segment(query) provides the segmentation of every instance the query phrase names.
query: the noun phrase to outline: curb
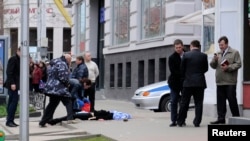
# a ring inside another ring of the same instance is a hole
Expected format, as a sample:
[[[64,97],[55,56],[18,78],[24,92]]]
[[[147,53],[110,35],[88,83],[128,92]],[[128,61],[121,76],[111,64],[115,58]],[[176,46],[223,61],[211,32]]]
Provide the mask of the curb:
[[[41,112],[36,111],[34,112],[29,113],[29,117],[40,117],[41,116]],[[19,118],[19,115],[16,115],[15,118]]]

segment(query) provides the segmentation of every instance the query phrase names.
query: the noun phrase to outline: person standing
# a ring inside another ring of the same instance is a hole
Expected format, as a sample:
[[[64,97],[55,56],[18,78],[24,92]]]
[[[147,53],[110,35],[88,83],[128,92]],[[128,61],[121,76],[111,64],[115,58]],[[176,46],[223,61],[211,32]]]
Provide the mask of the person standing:
[[[86,78],[88,78],[88,69],[84,62],[84,60],[83,56],[77,56],[76,59],[76,66],[77,64],[76,68],[73,69],[71,76],[71,78],[79,80]]]
[[[16,55],[13,56],[9,58],[7,65],[6,74],[7,74],[7,78],[4,84],[4,87],[8,89],[8,97],[9,95],[7,106],[7,117],[6,126],[11,127],[16,127],[19,125],[14,122],[15,115],[17,108],[19,97],[18,92],[20,88],[20,56],[21,52],[20,51],[20,46],[17,50]]]
[[[97,65],[93,60],[92,62],[91,54],[90,52],[86,52],[85,51],[84,56],[85,63],[88,69],[88,77],[91,81],[91,86],[87,91],[86,89],[85,96],[83,97],[87,97],[88,95],[90,102],[90,107],[91,105],[90,111],[92,112],[96,109],[94,108],[95,106],[95,95],[96,87],[96,83],[95,83],[97,78],[99,75],[99,69]]]
[[[32,84],[30,85],[33,85],[34,91],[35,93],[39,93],[40,92],[39,85],[41,79],[42,81],[42,74],[43,76],[41,68],[40,69],[39,64],[34,64],[34,69],[32,73]]]
[[[72,106],[71,95],[69,91],[69,85],[70,87],[69,80],[69,65],[71,62],[71,55],[69,54],[65,54],[58,58],[54,59],[50,61],[50,68],[48,68],[48,76],[47,81],[44,88],[44,94],[45,94],[50,97],[49,98],[49,102],[45,110],[41,120],[39,123],[40,128],[41,127],[46,127],[46,123],[50,123],[48,122],[52,119],[55,111],[60,101],[63,103],[66,108],[67,112],[67,117],[68,123],[73,123],[73,111]]]
[[[181,72],[183,79],[183,90],[179,112],[178,118],[177,119],[177,123],[179,127],[185,126],[185,121],[189,107],[191,97],[192,95],[194,99],[195,109],[195,116],[193,122],[193,123],[195,127],[199,127],[202,120],[203,106],[204,95],[204,91],[207,86],[206,83],[205,74],[208,70],[208,59],[207,54],[203,53],[200,51],[201,47],[200,42],[197,40],[193,40],[190,44],[190,49],[191,51],[185,53],[183,56],[181,64]]]
[[[182,88],[181,72],[180,71],[181,59],[184,53],[184,48],[183,43],[180,39],[176,39],[174,42],[174,50],[175,50],[173,54],[169,56],[168,60],[168,64],[170,72],[170,75],[168,79],[168,84],[170,88],[171,107],[171,118],[172,124],[171,122],[170,127],[177,126],[177,122],[176,124],[177,118],[177,114],[178,104],[180,100]]]
[[[34,60],[33,62],[32,57],[30,57],[29,62],[29,88],[30,94],[33,94],[33,90],[32,79],[32,73],[34,69]]]
[[[217,54],[216,53],[210,63],[211,67],[216,70],[215,77],[216,77],[217,93],[217,112],[218,116],[216,121],[211,122],[211,124],[225,124],[226,122],[225,118],[226,114],[226,102],[228,99],[230,109],[233,117],[234,116],[235,117],[240,116],[236,95],[236,87],[237,83],[238,69],[240,69],[242,65],[241,62],[241,58],[239,52],[228,45],[228,38],[225,36],[221,36],[218,41],[220,50]],[[222,62],[226,62],[227,63],[222,63]]]
[[[73,104],[77,102],[76,96],[82,98],[79,100],[83,100],[84,94],[84,90],[81,85],[80,82],[83,78],[84,79],[88,78],[88,69],[84,62],[84,60],[83,56],[77,56],[76,59],[76,66],[73,70],[71,74],[70,81],[69,81],[71,86],[70,89],[71,94],[72,96],[73,110],[76,111],[80,110],[78,106],[74,106],[77,104]],[[78,108],[75,108],[76,107]]]

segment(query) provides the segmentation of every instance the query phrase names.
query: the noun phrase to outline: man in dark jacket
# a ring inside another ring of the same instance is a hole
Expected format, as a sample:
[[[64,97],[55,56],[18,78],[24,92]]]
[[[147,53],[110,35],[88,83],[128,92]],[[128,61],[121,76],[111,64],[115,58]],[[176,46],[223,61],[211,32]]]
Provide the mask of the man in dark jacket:
[[[180,71],[181,57],[183,56],[184,52],[184,48],[183,43],[180,39],[176,39],[174,42],[174,50],[175,50],[173,54],[169,56],[168,63],[168,64],[170,71],[170,75],[168,79],[168,84],[171,90],[170,94],[171,100],[171,118],[172,124],[171,122],[170,127],[177,126],[177,122],[176,124],[177,119],[177,115],[178,103],[180,99],[180,95],[182,88],[181,74]]]
[[[83,91],[82,87],[80,83],[80,80],[87,79],[88,77],[88,69],[84,62],[84,60],[83,56],[77,56],[76,59],[76,66],[77,64],[76,68],[74,68],[72,73],[71,75],[70,84],[74,86],[75,87],[70,87],[72,88],[70,93],[75,95],[77,93],[78,96],[80,97],[84,97],[84,89]]]
[[[88,78],[88,69],[84,62],[84,60],[83,56],[77,56],[76,59],[76,65],[77,65],[75,69],[74,69],[72,73],[71,78],[77,79],[79,80],[84,78]]]
[[[181,74],[184,79],[183,80],[183,90],[179,112],[177,123],[180,127],[185,125],[184,124],[185,120],[187,116],[187,112],[189,108],[189,105],[191,96],[193,96],[195,105],[195,117],[193,121],[193,123],[195,127],[199,127],[202,119],[204,93],[204,91],[207,86],[206,85],[205,73],[208,71],[208,60],[207,55],[201,52],[200,50],[201,46],[199,41],[195,40],[191,42],[190,47],[191,51],[185,53],[183,56],[181,64]]]
[[[5,86],[8,90],[8,95],[9,95],[7,107],[7,117],[6,126],[11,127],[16,127],[19,125],[14,122],[14,119],[19,99],[18,92],[20,88],[20,48],[18,48],[15,56],[12,56],[8,61],[6,73],[7,74],[7,78],[4,84],[4,88]]]
[[[48,78],[44,88],[44,92],[50,99],[43,116],[39,124],[40,127],[46,127],[46,123],[48,123],[53,117],[53,115],[59,103],[62,102],[66,108],[67,112],[67,117],[68,123],[74,122],[73,121],[73,113],[72,108],[71,95],[69,91],[69,85],[70,87],[69,80],[69,65],[71,62],[71,55],[67,54],[65,54],[59,58],[51,60],[50,63],[50,68],[48,68]]]

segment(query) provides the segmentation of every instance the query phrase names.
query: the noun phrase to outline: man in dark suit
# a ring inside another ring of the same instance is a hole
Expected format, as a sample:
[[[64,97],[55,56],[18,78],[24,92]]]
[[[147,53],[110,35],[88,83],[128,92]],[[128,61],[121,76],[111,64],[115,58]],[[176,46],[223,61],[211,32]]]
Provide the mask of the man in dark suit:
[[[5,86],[8,90],[8,97],[9,95],[7,106],[7,117],[6,126],[11,127],[16,127],[19,125],[14,122],[15,115],[17,108],[19,98],[18,93],[19,88],[20,90],[20,48],[18,48],[16,53],[17,54],[9,58],[7,65],[6,74],[7,74],[7,78],[4,84],[4,88]]]
[[[187,112],[189,108],[189,105],[191,96],[193,96],[195,105],[195,117],[193,121],[193,123],[195,127],[199,127],[202,120],[203,105],[204,93],[205,88],[207,87],[206,84],[205,74],[208,70],[208,56],[200,51],[201,46],[199,40],[195,40],[191,42],[190,47],[190,51],[184,54],[182,59],[181,66],[181,73],[184,80],[183,83],[183,87],[181,103],[178,116],[177,123],[180,127],[184,125],[185,120],[187,116]]]
[[[182,89],[181,73],[180,71],[181,57],[183,56],[184,52],[184,48],[183,43],[180,39],[176,39],[174,42],[174,50],[175,50],[173,54],[169,56],[168,60],[168,64],[170,72],[170,75],[168,79],[168,84],[170,88],[171,106],[171,119],[172,123],[168,126],[172,127],[177,126],[177,122],[176,124],[177,119],[177,115],[178,103],[180,99],[181,96],[180,96]]]

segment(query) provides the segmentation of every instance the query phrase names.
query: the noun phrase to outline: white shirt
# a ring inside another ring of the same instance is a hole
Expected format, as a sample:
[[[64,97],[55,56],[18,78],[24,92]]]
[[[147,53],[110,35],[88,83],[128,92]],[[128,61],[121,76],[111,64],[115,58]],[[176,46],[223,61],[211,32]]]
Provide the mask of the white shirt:
[[[92,81],[90,82],[95,83],[96,79],[99,75],[99,71],[98,67],[96,63],[92,61],[88,61],[90,62],[85,62],[86,65],[88,69],[88,78]]]

